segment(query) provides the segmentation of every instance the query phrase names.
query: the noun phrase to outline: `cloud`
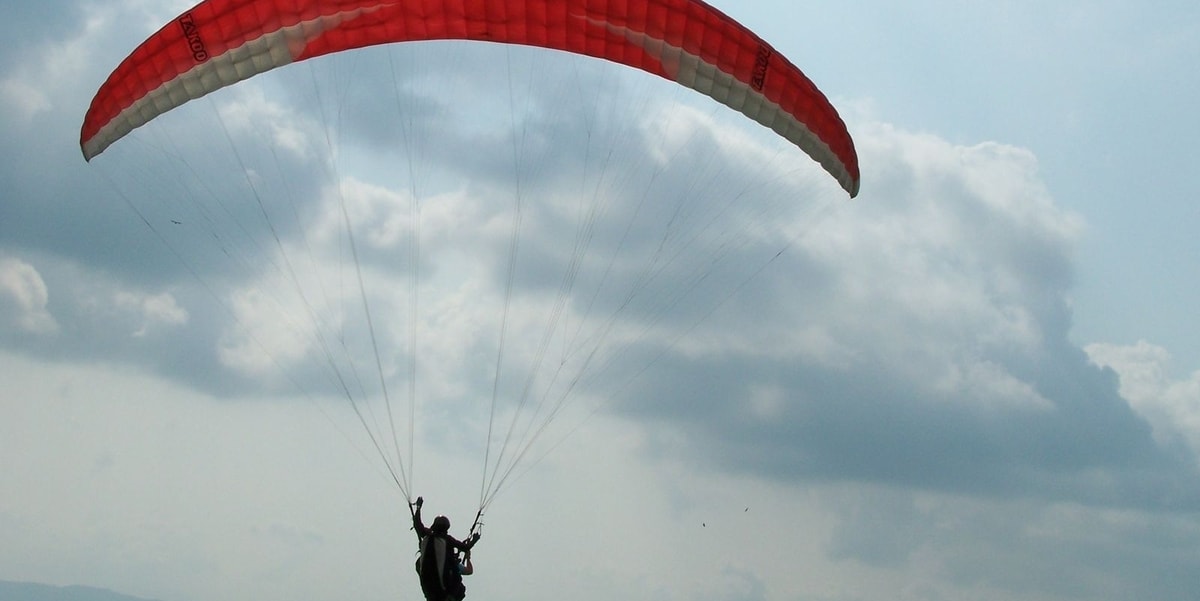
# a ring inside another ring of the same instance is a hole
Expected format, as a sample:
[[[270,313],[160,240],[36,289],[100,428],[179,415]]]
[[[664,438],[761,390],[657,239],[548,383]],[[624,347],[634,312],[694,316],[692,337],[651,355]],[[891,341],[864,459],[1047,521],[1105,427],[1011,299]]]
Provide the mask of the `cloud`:
[[[144,295],[127,292],[118,292],[114,300],[114,305],[119,308],[140,315],[142,323],[131,335],[135,337],[143,337],[147,336],[151,328],[157,326],[180,326],[188,323],[189,313],[178,305],[174,296],[169,293],[162,293],[151,295]]]
[[[818,167],[750,122],[654,81],[584,61],[543,59],[535,52],[496,53],[490,45],[379,50],[259,77],[164,116],[85,166],[75,147],[76,126],[92,87],[137,35],[115,36],[116,18],[96,20],[44,61],[0,73],[6,104],[0,174],[14,191],[0,230],[8,260],[0,264],[3,347],[26,361],[55,362],[33,389],[76,364],[91,365],[73,386],[88,389],[95,416],[108,430],[133,421],[162,426],[150,438],[110,441],[93,429],[87,461],[62,463],[78,476],[124,486],[66,522],[91,529],[93,550],[112,540],[132,551],[126,564],[92,562],[94,573],[153,571],[159,590],[178,590],[197,573],[210,582],[193,590],[270,592],[332,556],[381,563],[376,589],[392,591],[396,542],[377,525],[397,516],[338,507],[320,522],[279,508],[338,503],[283,476],[318,471],[326,481],[350,482],[322,441],[332,429],[363,443],[359,423],[294,431],[283,424],[310,400],[342,402],[343,388],[374,411],[385,380],[397,404],[420,398],[418,434],[439,474],[476,472],[495,398],[498,433],[514,432],[511,457],[558,407],[565,407],[526,457],[494,540],[525,541],[527,523],[587,533],[556,548],[573,561],[554,581],[602,583],[635,598],[652,585],[677,598],[831,598],[933,598],[1010,597],[1167,598],[1167,586],[1193,583],[1196,552],[1195,381],[1164,378],[1165,351],[1154,346],[1077,348],[1069,339],[1076,247],[1086,225],[1050,196],[1031,151],[997,142],[967,145],[881,123],[853,121],[865,175],[862,195],[849,203]],[[669,569],[626,562],[624,554],[629,516],[644,516],[654,553]],[[497,572],[477,590],[524,586],[521,567],[496,557]],[[779,540],[780,553],[748,563],[725,540],[743,547]],[[123,378],[102,388],[92,384],[126,370],[153,377],[151,388]],[[211,539],[190,523],[214,510],[222,524]],[[93,81],[72,80],[67,56],[85,60]],[[228,490],[231,481],[245,498],[182,494],[194,490]],[[695,574],[688,584],[664,585],[661,572]],[[1172,566],[1180,576],[1160,584],[1155,565]],[[277,451],[269,471],[246,459]],[[378,537],[368,554],[358,548],[362,531]],[[169,571],[157,563],[184,540]],[[178,465],[205,466],[175,481]],[[177,454],[177,465],[158,460],[164,447]],[[35,431],[68,427],[47,417]],[[124,494],[136,497],[135,511],[123,513]],[[579,506],[599,513],[581,526]],[[147,478],[170,485],[143,493]],[[341,533],[348,515],[359,535]],[[158,514],[182,506],[187,516]]]
[[[218,107],[222,125],[234,136],[248,136],[261,137],[279,150],[290,153],[298,158],[308,157],[315,151],[308,146],[319,141],[316,124],[298,118],[295,111],[269,100],[261,86],[241,86],[234,100]]]
[[[1188,378],[1176,381],[1168,377],[1171,355],[1167,350],[1144,341],[1129,346],[1101,343],[1087,345],[1085,349],[1090,359],[1098,365],[1111,369],[1119,376],[1121,395],[1128,399],[1133,407],[1152,424],[1156,438],[1162,444],[1168,446],[1186,444],[1196,457],[1200,459],[1200,373],[1194,373]]]
[[[54,318],[46,308],[49,299],[46,285],[38,272],[32,265],[14,258],[0,256],[0,313],[6,316],[5,328],[15,328],[20,331],[33,334],[52,334],[60,328]]]
[[[1161,514],[1087,507],[1073,503],[967,498],[868,486],[827,493],[825,503],[839,507],[834,512],[834,527],[826,547],[832,559],[875,568],[880,575],[894,570],[905,575],[903,598],[1021,598],[1040,595],[1049,598],[1176,598],[1197,579],[1190,573],[1179,580],[1163,579],[1165,565],[1190,572],[1200,534],[1188,514]]]
[[[49,100],[42,92],[25,82],[13,80],[0,81],[0,98],[4,104],[18,113],[21,119],[30,120],[39,113],[49,110],[52,106]]]
[[[876,175],[864,183],[864,195],[812,230],[768,269],[762,284],[734,299],[741,306],[705,323],[693,337],[711,339],[701,348],[683,341],[659,360],[655,381],[645,383],[622,409],[631,416],[654,419],[668,441],[681,432],[688,443],[676,451],[737,473],[750,472],[784,480],[850,479],[990,496],[1041,497],[1087,503],[1173,508],[1196,507],[1195,463],[1152,439],[1147,421],[1131,408],[1109,373],[1096,367],[1069,339],[1073,246],[1082,224],[1078,217],[1056,207],[1037,177],[1037,165],[1028,152],[994,143],[965,147],[887,126],[864,126],[856,134],[865,171]],[[787,399],[782,412],[761,412],[763,389]],[[817,283],[796,275],[820,273]]]

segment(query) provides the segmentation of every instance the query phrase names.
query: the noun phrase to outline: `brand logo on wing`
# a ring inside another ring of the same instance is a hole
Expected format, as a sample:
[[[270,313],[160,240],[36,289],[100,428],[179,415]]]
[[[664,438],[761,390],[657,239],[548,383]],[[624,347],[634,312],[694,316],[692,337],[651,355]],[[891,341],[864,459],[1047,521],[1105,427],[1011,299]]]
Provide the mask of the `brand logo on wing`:
[[[209,57],[205,44],[199,32],[199,28],[190,12],[179,17],[178,21],[193,57],[196,62],[201,63],[207,61]]]
[[[762,91],[765,84],[772,54],[771,49],[764,46],[759,48],[757,55],[752,77],[750,83],[753,88],[757,91]]]

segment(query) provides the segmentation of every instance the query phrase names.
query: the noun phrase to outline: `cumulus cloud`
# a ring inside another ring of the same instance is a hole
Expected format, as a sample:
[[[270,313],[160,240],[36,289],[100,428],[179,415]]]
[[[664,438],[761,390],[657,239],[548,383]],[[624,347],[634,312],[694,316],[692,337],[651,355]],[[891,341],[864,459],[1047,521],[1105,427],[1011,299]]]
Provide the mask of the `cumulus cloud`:
[[[670,375],[642,388],[639,401],[623,406],[629,413],[654,416],[692,435],[689,455],[718,461],[734,472],[751,471],[787,480],[834,477],[990,494],[1047,496],[1101,504],[1129,502],[1125,489],[1145,480],[1155,482],[1138,503],[1174,505],[1182,494],[1188,507],[1200,500],[1186,482],[1192,469],[1169,449],[1155,443],[1143,418],[1132,410],[1113,380],[1067,340],[1073,246],[1082,226],[1080,218],[1055,206],[1038,177],[1036,162],[1027,151],[997,144],[968,147],[886,126],[865,126],[856,133],[865,170],[876,177],[864,182],[863,195],[806,234],[765,275],[771,294],[745,292],[737,300],[753,310],[724,314],[704,326],[704,335],[720,341],[699,353],[670,353],[664,362]],[[784,415],[760,416],[764,388],[789,398]],[[788,339],[822,341],[823,345],[758,346],[759,353],[734,353],[764,341]],[[789,274],[820,274],[816,282]]]
[[[30,264],[15,258],[0,256],[0,314],[5,316],[4,326],[33,334],[51,334],[59,330],[59,325],[47,308],[49,293],[46,285],[38,271]]]
[[[178,305],[174,296],[165,292],[151,295],[139,294],[126,291],[116,293],[114,305],[119,308],[139,316],[141,324],[131,335],[135,337],[145,337],[151,329],[157,326],[180,326],[187,323],[189,315],[187,311]]]
[[[1156,438],[1165,445],[1185,443],[1200,460],[1200,372],[1193,373],[1190,377],[1180,380],[1169,378],[1171,357],[1167,350],[1144,341],[1129,346],[1101,343],[1092,344],[1085,347],[1090,359],[1098,365],[1112,369],[1119,377],[1121,394],[1130,401],[1133,407],[1153,425]]]
[[[13,23],[22,26],[11,35],[24,36],[48,30],[53,34],[35,40],[13,52],[14,61],[0,74],[0,97],[9,109],[4,117],[19,123],[30,124],[37,116],[45,117],[52,111],[73,103],[62,101],[70,97],[70,93],[89,67],[91,54],[97,47],[96,39],[105,34],[111,11],[106,8],[89,13],[87,19],[77,6],[61,6],[57,8],[64,17],[74,17],[74,22],[62,22],[46,19],[38,11],[53,10],[47,4],[27,11],[25,7],[16,7],[13,17],[6,20],[6,27]],[[53,3],[68,4],[57,0]]]
[[[295,112],[282,105],[267,98],[261,86],[251,85],[237,87],[236,98],[218,108],[223,122],[233,135],[261,137],[279,149],[303,158],[314,152],[308,145],[319,140],[312,130],[316,125],[304,119],[298,119]]]

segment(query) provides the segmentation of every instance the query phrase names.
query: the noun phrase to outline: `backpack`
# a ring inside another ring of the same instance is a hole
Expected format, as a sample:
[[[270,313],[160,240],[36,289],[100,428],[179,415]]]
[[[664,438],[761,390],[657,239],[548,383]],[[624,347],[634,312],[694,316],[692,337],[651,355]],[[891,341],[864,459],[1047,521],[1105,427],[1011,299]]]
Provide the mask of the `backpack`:
[[[451,599],[464,599],[466,591],[459,568],[457,554],[444,537],[431,534],[421,540],[418,557],[415,566],[423,590],[428,598],[437,598],[444,594]]]

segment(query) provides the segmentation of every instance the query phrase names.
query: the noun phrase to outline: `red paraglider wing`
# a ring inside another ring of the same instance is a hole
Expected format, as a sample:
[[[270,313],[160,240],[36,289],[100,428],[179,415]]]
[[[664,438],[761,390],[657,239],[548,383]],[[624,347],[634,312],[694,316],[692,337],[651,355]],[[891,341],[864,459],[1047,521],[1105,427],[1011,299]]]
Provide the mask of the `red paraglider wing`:
[[[462,39],[537,46],[598,57],[647,71],[699,91],[774,130],[820,163],[853,198],[859,190],[859,171],[853,142],[836,110],[804,74],[758,36],[701,0],[207,0],[195,6],[150,37],[116,68],[94,98],[81,130],[81,147],[88,160],[137,127],[186,102],[271,69],[321,55],[378,44],[425,40]]]

